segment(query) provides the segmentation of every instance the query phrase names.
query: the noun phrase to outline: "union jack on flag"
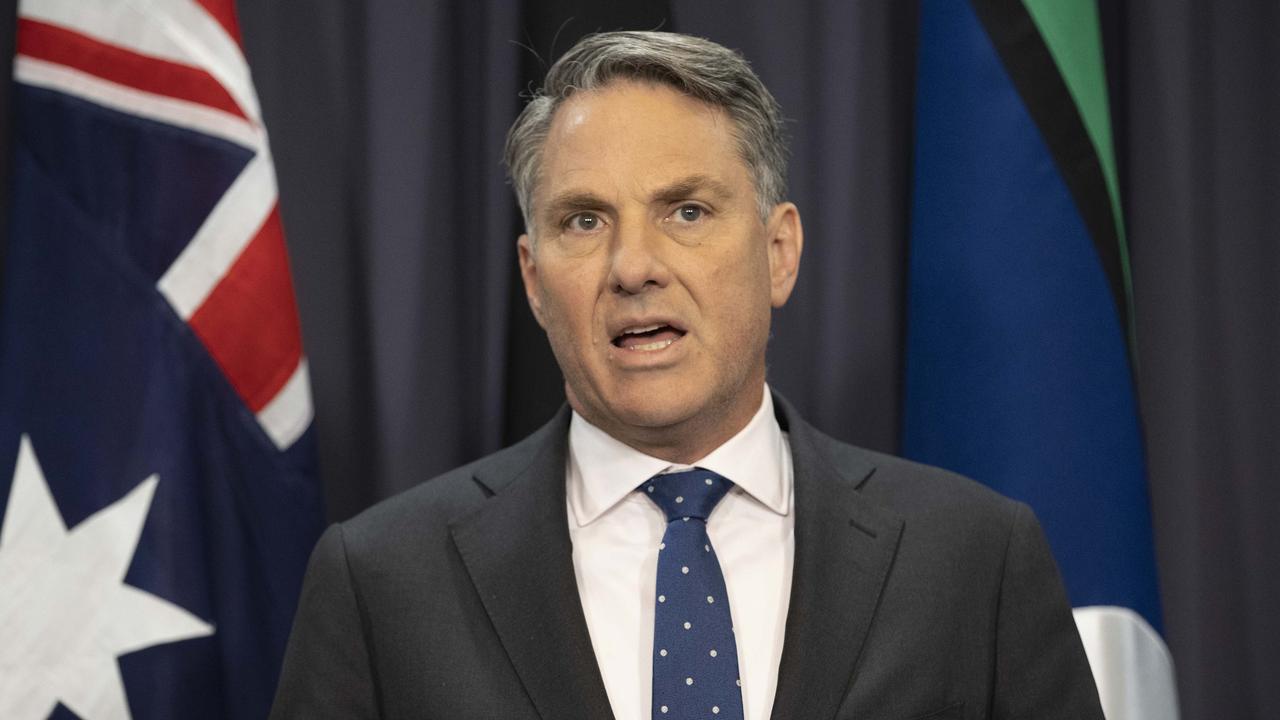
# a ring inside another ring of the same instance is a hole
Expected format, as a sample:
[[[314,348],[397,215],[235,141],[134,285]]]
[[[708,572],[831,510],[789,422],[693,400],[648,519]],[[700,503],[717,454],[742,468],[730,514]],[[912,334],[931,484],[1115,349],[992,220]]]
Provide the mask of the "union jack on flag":
[[[0,718],[253,718],[268,713],[306,561],[322,524],[308,373],[277,202],[276,180],[262,117],[241,44],[232,0],[19,0],[14,70],[13,196],[0,290]]]

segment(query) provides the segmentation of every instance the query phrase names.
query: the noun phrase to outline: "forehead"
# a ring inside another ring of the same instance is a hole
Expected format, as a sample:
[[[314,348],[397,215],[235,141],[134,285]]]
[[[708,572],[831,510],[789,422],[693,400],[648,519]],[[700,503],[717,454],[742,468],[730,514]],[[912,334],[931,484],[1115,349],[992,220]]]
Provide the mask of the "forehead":
[[[681,177],[704,175],[735,189],[750,188],[750,174],[741,158],[732,121],[723,110],[683,94],[667,85],[621,80],[600,89],[575,93],[556,110],[543,149],[541,176],[536,195],[545,196],[578,187],[596,192],[628,194],[641,193]]]

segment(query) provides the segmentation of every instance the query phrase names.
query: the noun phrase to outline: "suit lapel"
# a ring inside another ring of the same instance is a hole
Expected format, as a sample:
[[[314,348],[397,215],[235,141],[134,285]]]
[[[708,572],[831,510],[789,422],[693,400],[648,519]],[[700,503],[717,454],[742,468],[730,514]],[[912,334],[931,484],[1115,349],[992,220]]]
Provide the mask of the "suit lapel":
[[[901,518],[865,498],[858,489],[876,468],[866,456],[838,445],[803,422],[785,401],[775,395],[784,429],[789,429],[795,480],[795,550],[791,596],[777,689],[772,715],[775,720],[822,720],[833,717],[846,693],[896,551],[903,524]],[[839,451],[841,458],[833,460],[832,453]]]
[[[613,717],[592,647],[575,580],[564,489],[568,415],[566,409],[531,441],[534,447],[528,464],[506,466],[475,477],[494,494],[477,512],[454,523],[450,532],[501,642],[536,709],[543,718],[588,720]]]

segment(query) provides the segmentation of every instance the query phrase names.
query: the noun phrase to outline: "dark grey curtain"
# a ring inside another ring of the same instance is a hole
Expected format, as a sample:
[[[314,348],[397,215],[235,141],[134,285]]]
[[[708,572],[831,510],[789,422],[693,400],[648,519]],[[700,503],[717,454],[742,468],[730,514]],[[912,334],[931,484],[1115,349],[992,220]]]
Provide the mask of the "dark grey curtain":
[[[519,6],[503,2],[432,3],[386,1],[364,4],[298,2],[242,5],[242,25],[273,141],[315,395],[326,493],[333,518],[347,517],[375,501],[501,446],[504,426],[506,339],[516,223],[500,165],[502,134],[519,107]]]
[[[1138,373],[1144,418],[1168,640],[1178,664],[1184,718],[1280,718],[1280,384],[1280,44],[1280,6],[1272,2],[1208,4],[1186,0],[1132,0],[1119,18],[1123,128],[1121,157],[1132,251],[1141,366]]]
[[[886,451],[896,448],[916,9],[911,2],[705,0],[584,2],[569,0],[325,3],[310,0],[241,3],[242,29],[272,136],[315,396],[326,494],[332,519],[349,517],[375,501],[498,447],[534,427],[561,399],[560,380],[515,282],[513,241],[519,226],[499,162],[503,133],[519,107],[518,92],[583,31],[659,27],[702,34],[744,51],[785,106],[794,138],[791,185],[805,219],[807,242],[800,284],[790,306],[778,314],[770,354],[770,378],[817,424],[836,436]],[[1189,0],[1125,0],[1101,4],[1134,269],[1141,365],[1139,372],[1168,640],[1178,666],[1184,719],[1280,718],[1280,414],[1280,55],[1274,41],[1280,10],[1274,3],[1194,3]],[[0,21],[0,50],[12,41],[11,10]]]

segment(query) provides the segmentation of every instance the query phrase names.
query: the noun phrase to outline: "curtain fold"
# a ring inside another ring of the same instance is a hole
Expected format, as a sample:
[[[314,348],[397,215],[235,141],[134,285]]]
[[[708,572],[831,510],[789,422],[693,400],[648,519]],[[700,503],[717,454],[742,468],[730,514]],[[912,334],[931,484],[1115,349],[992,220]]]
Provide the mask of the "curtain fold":
[[[1150,479],[1169,642],[1177,663],[1185,718],[1267,718],[1280,716],[1280,688],[1274,681],[1280,660],[1280,575],[1274,571],[1280,543],[1275,515],[1280,509],[1280,223],[1280,138],[1275,129],[1280,121],[1280,52],[1272,38],[1280,22],[1280,9],[1270,2],[1213,6],[1182,0],[1133,0],[1125,5],[1120,33],[1127,59],[1122,82],[1127,131],[1121,157],[1131,232],[1140,365],[1138,379],[1145,420]]]

